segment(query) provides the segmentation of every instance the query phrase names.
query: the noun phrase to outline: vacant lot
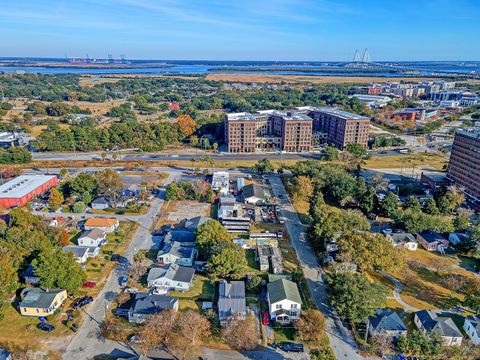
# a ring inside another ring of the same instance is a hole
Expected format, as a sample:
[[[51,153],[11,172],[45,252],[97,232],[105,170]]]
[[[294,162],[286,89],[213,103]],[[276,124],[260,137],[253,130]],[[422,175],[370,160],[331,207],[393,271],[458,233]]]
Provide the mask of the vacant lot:
[[[413,166],[417,167],[418,166],[439,170],[443,169],[443,167],[448,161],[446,158],[437,154],[411,154],[409,155],[400,155],[380,157],[373,157],[370,159],[365,161],[365,167],[369,169],[381,169],[390,168],[405,169],[405,173],[408,173],[408,169],[410,169],[410,173]]]
[[[211,211],[211,204],[207,203],[201,203],[196,201],[178,200],[173,200],[164,203],[161,214],[165,214],[158,220],[157,227],[158,228],[167,223],[172,223],[177,224],[185,219],[189,219],[198,216],[205,216],[210,217]]]

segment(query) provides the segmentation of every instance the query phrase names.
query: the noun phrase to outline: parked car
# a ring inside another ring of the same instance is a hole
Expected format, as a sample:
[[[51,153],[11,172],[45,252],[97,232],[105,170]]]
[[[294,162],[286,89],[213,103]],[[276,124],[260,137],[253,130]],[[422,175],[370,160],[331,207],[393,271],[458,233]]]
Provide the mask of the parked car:
[[[270,321],[269,315],[268,312],[264,312],[262,316],[262,324],[264,325],[268,325]]]
[[[128,276],[124,275],[119,278],[119,284],[122,288],[123,287],[127,286],[128,282]]]
[[[125,211],[123,210],[119,210],[114,213],[117,215],[124,215],[125,213]]]
[[[153,236],[163,236],[165,234],[164,230],[160,229],[155,229],[152,233]]]
[[[72,305],[73,308],[76,309],[80,308],[92,302],[93,302],[93,297],[89,296],[85,296],[85,297],[75,300]]]
[[[303,344],[296,343],[292,343],[284,342],[285,343],[281,343],[279,346],[280,349],[286,352],[296,352],[301,353],[299,352],[304,352],[304,348]]]
[[[72,324],[70,328],[72,331],[73,332],[77,332],[78,330],[77,326],[76,324]]]
[[[96,286],[96,282],[90,281],[86,281],[88,282],[84,282],[82,285],[82,287],[87,288],[92,288]]]
[[[124,290],[127,293],[136,293],[140,290],[137,288],[133,287],[129,287]]]
[[[48,333],[52,332],[55,328],[54,325],[43,322],[38,324],[37,327],[39,330],[44,331]]]
[[[120,255],[118,254],[112,254],[111,259],[111,261],[118,261],[120,259]]]

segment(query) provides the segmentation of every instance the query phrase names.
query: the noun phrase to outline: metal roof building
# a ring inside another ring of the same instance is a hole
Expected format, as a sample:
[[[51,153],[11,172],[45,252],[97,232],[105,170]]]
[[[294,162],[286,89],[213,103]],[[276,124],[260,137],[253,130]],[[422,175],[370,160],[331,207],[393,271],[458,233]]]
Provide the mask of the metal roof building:
[[[58,184],[58,178],[54,175],[22,175],[0,186],[0,205],[6,208],[19,207],[24,205],[36,196],[43,194],[53,187]]]

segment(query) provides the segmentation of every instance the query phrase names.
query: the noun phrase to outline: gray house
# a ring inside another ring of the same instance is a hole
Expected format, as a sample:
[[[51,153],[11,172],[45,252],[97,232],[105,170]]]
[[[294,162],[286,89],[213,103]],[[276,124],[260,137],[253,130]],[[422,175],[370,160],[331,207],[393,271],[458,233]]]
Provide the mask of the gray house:
[[[98,197],[91,202],[90,204],[92,209],[101,210],[103,210],[109,207],[110,206],[108,201],[105,197],[101,196],[103,197]]]
[[[135,294],[134,302],[128,312],[128,321],[132,323],[140,324],[146,321],[150,317],[155,314],[168,309],[178,310],[179,302],[178,298],[162,295],[156,295],[144,292]]]
[[[460,346],[463,340],[463,336],[461,332],[450,317],[444,316],[439,316],[436,312],[429,310],[423,310],[415,313],[414,318],[414,323],[421,332],[428,336],[432,334],[439,335],[445,346]]]
[[[247,312],[245,294],[245,285],[244,281],[231,281],[230,283],[223,279],[219,284],[218,316],[222,326],[227,326],[231,320],[241,319],[245,319]]]
[[[407,328],[397,313],[393,309],[385,308],[375,309],[375,314],[369,318],[368,331],[370,336],[382,335],[386,335],[390,338],[394,339],[407,334]]]
[[[255,184],[251,184],[244,186],[242,190],[244,202],[250,204],[254,204],[261,203],[265,201],[266,197],[264,189],[260,186]]]

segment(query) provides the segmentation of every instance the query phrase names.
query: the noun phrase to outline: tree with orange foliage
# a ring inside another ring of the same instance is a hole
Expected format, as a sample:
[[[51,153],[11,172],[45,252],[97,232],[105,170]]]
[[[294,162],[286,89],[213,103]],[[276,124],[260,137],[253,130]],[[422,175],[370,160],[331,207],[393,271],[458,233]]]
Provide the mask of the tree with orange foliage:
[[[191,136],[194,132],[196,128],[196,123],[194,119],[193,119],[188,115],[181,115],[177,118],[177,122],[182,132],[186,137]]]
[[[59,239],[59,243],[63,246],[71,245],[70,244],[70,234],[64,228],[61,234]]]

